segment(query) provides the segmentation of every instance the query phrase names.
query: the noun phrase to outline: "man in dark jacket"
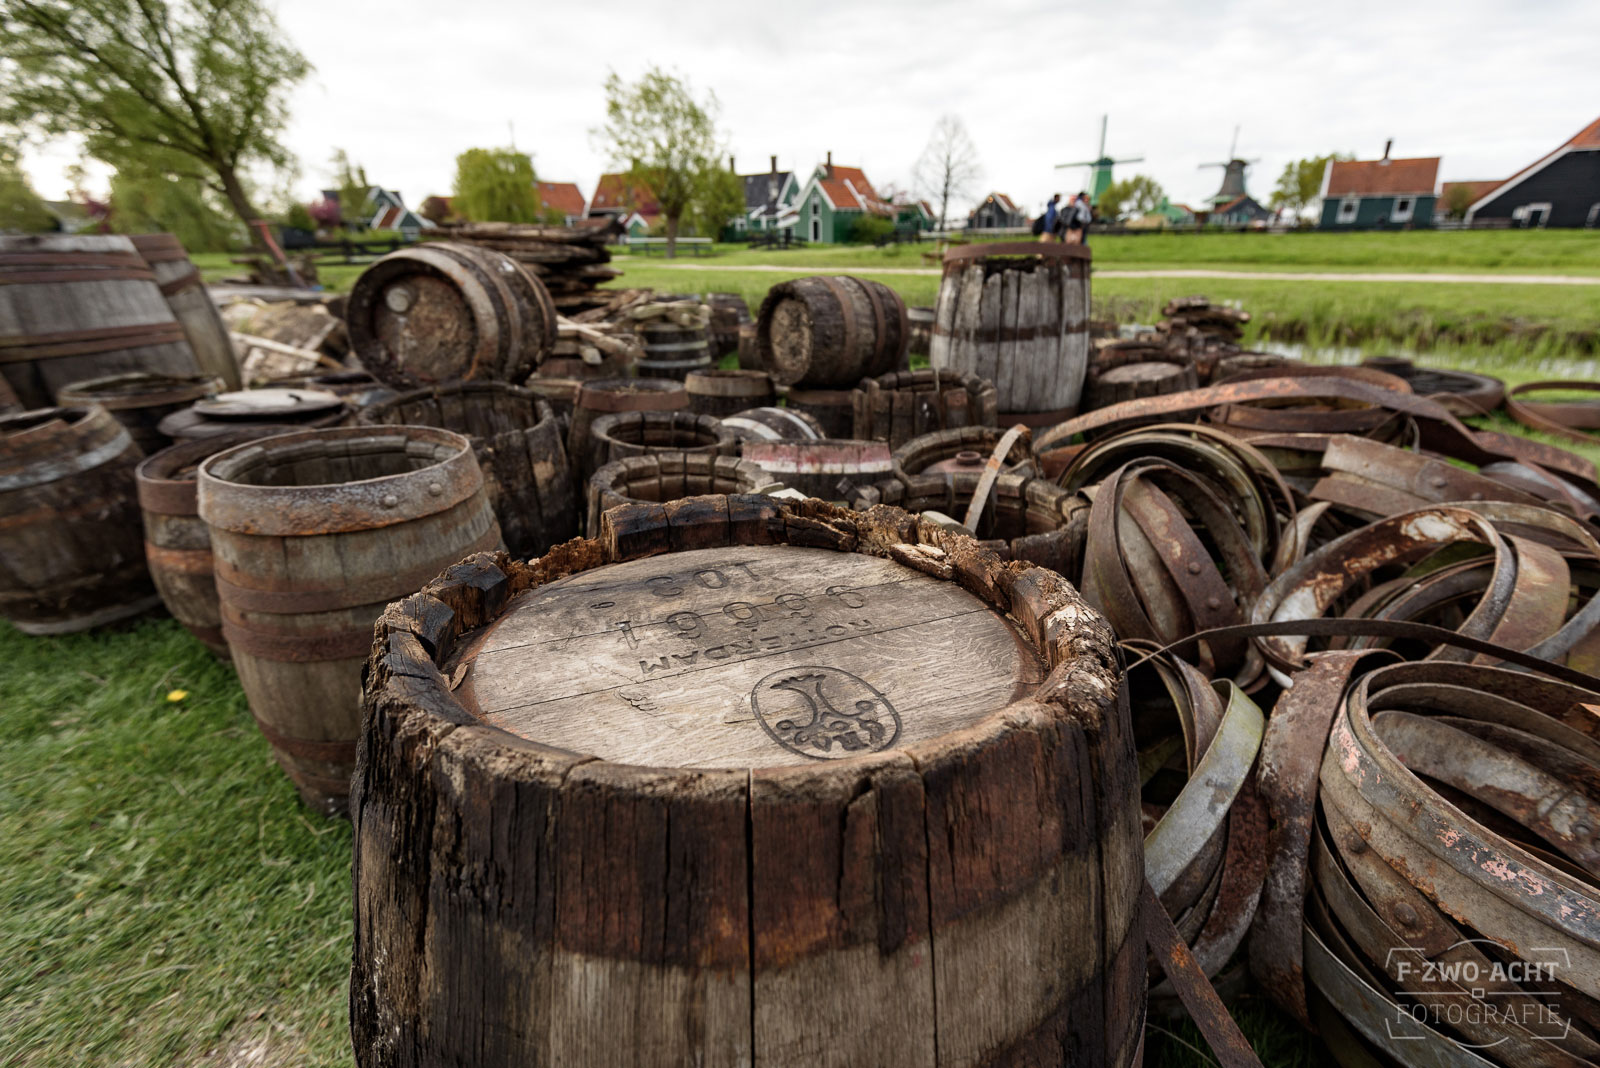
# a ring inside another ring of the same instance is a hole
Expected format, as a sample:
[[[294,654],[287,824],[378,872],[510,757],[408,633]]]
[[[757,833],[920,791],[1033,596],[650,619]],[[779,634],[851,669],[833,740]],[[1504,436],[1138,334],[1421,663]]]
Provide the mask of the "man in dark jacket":
[[[1042,228],[1038,231],[1041,242],[1050,242],[1056,240],[1056,236],[1061,217],[1058,208],[1060,193],[1055,193],[1051,198],[1047,205],[1042,221]]]
[[[1086,192],[1081,191],[1062,213],[1062,223],[1065,230],[1065,244],[1086,244],[1089,226],[1092,221],[1092,209]]]

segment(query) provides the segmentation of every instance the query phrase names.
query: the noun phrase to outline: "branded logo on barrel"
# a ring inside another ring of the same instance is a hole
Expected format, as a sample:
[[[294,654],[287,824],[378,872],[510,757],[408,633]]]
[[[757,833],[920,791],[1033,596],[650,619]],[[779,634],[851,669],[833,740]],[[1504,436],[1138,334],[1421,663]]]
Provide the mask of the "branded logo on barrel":
[[[1571,965],[1567,950],[1559,947],[1532,948],[1523,959],[1509,958],[1500,946],[1485,939],[1464,939],[1430,957],[1418,947],[1396,947],[1389,949],[1385,968],[1398,984],[1395,1018],[1386,1022],[1391,1040],[1426,1040],[1428,1030],[1446,1032],[1464,1048],[1491,1048],[1511,1039],[1510,1031],[1545,1042],[1566,1039],[1571,1023],[1557,1011],[1560,974]]]

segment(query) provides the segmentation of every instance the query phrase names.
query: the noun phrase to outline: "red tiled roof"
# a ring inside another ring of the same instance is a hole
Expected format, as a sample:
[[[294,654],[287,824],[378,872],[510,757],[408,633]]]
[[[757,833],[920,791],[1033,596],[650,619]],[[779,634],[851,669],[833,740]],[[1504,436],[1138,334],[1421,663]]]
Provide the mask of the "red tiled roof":
[[[1434,192],[1440,157],[1366,161],[1333,161],[1327,192],[1328,196],[1401,194],[1424,195]]]
[[[372,229],[383,230],[392,228],[397,220],[404,214],[404,209],[390,206],[384,209],[372,225]]]
[[[1008,195],[996,192],[993,196],[1003,209],[1009,213],[1017,213],[1019,210],[1015,204]]]
[[[653,192],[641,183],[634,183],[630,198],[624,174],[620,173],[608,173],[602,175],[588,210],[637,210],[644,214],[655,214],[659,212],[659,205]]]
[[[565,215],[582,216],[585,209],[585,199],[575,182],[550,182],[540,181],[535,183],[536,191],[543,206],[555,209]]]
[[[1469,203],[1474,203],[1503,184],[1503,180],[1474,180],[1468,181],[1444,182],[1441,187],[1440,200],[1440,205],[1447,205],[1453,190],[1458,187],[1466,187],[1470,194]]]
[[[839,165],[832,165],[827,176],[819,182],[835,209],[860,210],[878,214],[894,215],[894,207],[879,196],[861,169]]]
[[[1600,119],[1596,119],[1568,141],[1564,147],[1600,148]]]

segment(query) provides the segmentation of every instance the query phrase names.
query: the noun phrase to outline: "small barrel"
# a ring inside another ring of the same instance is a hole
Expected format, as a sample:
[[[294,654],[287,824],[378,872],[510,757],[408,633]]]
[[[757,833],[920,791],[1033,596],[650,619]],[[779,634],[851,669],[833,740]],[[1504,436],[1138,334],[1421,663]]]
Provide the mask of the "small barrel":
[[[995,426],[998,414],[994,385],[974,375],[928,370],[892,373],[865,380],[852,392],[852,438],[888,441],[892,450],[921,435],[962,426]]]
[[[744,441],[741,446],[741,456],[759,465],[774,481],[809,496],[827,500],[845,500],[848,496],[847,488],[868,486],[885,478],[891,471],[891,453],[885,442],[832,439],[821,439],[813,441]]]
[[[707,294],[705,301],[711,312],[709,332],[712,356],[715,360],[739,351],[740,332],[743,326],[751,322],[750,311],[744,298],[734,293],[716,292]]]
[[[6,517],[0,524],[0,615],[28,635],[71,634],[128,618],[160,605],[145,563],[132,469],[143,456],[124,426],[101,407],[37,409],[0,418],[0,516]]]
[[[741,411],[722,419],[723,426],[743,440],[816,440],[827,436],[821,424],[815,417],[796,408],[770,406]]]
[[[237,390],[243,386],[237,357],[229,331],[199,272],[179,239],[171,233],[129,235],[129,239],[151,271],[170,310],[182,328],[203,373],[221,379],[226,389]]]
[[[555,345],[557,311],[543,283],[504,253],[463,243],[433,242],[390,253],[367,268],[355,281],[348,298],[346,317],[351,344],[366,369],[396,389],[411,389],[466,380],[522,381]]]
[[[665,320],[657,320],[640,324],[638,331],[644,347],[644,355],[636,361],[636,372],[640,378],[684,380],[689,373],[709,368],[712,361],[707,327],[687,326]]]
[[[765,371],[731,370],[701,370],[690,373],[684,381],[691,411],[720,418],[752,408],[770,406],[776,404],[776,391],[770,376]]]
[[[617,378],[585,382],[578,391],[567,437],[567,452],[580,484],[593,472],[593,468],[584,466],[592,451],[590,428],[595,419],[607,414],[635,411],[674,411],[688,409],[689,401],[683,383],[670,380]]]
[[[142,451],[148,455],[168,446],[172,439],[158,429],[162,419],[202,398],[222,391],[224,385],[220,379],[207,375],[172,376],[147,372],[132,372],[97,378],[64,386],[57,394],[58,403],[69,408],[96,404],[105,408],[126,427]]]
[[[222,636],[219,600],[214,580],[210,538],[204,521],[199,517],[196,479],[199,465],[210,456],[241,443],[281,432],[275,427],[254,427],[172,445],[142,460],[135,470],[139,506],[143,520],[145,556],[157,591],[171,615],[218,656],[225,659],[229,656],[226,640]]]
[[[824,430],[824,436],[835,438],[849,438],[854,433],[855,405],[853,391],[848,389],[831,390],[791,388],[786,395],[786,404],[790,409],[801,412],[813,418]]]
[[[366,720],[356,793],[351,1034],[359,1068],[458,1064],[551,1065],[667,1065],[858,1066],[1139,1064],[1146,992],[1138,767],[1108,626],[1061,577],[928,530],[891,508],[859,514],[813,502],[710,496],[607,512],[600,540],[571,543],[532,563],[481,555],[383,616],[366,681]]]
[[[760,361],[778,383],[820,389],[849,388],[864,377],[871,377],[897,370],[907,351],[909,333],[904,302],[893,290],[877,282],[846,276],[817,276],[797,279],[774,286],[763,301],[757,319]]]
[[[951,249],[945,254],[929,356],[933,368],[977,374],[995,384],[999,410],[1004,413],[1065,412],[1078,406],[1089,363],[1090,253],[1087,246],[1046,243],[975,244]]]
[[[666,451],[628,457],[602,465],[588,482],[588,530],[599,531],[601,513],[626,504],[659,503],[708,494],[753,494],[773,482],[760,466],[734,456],[674,451]]]
[[[665,412],[645,411],[612,413],[597,418],[591,427],[590,450],[585,459],[585,468],[592,473],[608,463],[628,457],[664,451],[678,451],[711,455],[737,455],[739,441],[713,417],[682,411]]]
[[[238,445],[204,461],[199,472],[199,510],[210,536],[224,635],[255,720],[308,805],[330,815],[344,810],[358,735],[361,669],[371,645],[373,624],[387,603],[408,595],[466,555],[502,545],[470,442],[460,435],[432,427],[339,428],[297,432]]]
[[[552,408],[533,391],[504,383],[470,382],[405,393],[360,411],[357,418],[362,424],[377,426],[415,425],[441,427],[466,436],[472,443],[480,466],[486,477],[486,489],[508,551],[517,556],[536,556],[579,533],[577,507],[560,426]]]
[[[179,376],[203,373],[185,333],[158,287],[154,274],[127,236],[45,234],[0,237],[0,370],[26,409],[52,406],[58,390],[71,383],[117,373],[144,371]]]

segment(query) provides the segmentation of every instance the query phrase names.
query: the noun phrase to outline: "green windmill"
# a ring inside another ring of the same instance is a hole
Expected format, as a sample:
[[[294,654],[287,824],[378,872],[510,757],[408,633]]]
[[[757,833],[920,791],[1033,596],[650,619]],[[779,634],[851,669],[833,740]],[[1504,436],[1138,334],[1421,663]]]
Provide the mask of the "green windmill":
[[[1112,184],[1112,169],[1114,165],[1142,162],[1144,157],[1134,157],[1122,159],[1113,159],[1106,154],[1106,138],[1108,122],[1108,115],[1103,115],[1098,156],[1095,160],[1056,165],[1056,169],[1063,169],[1079,167],[1088,167],[1092,169],[1089,183],[1087,189],[1090,195],[1091,204],[1098,205],[1104,190]]]

